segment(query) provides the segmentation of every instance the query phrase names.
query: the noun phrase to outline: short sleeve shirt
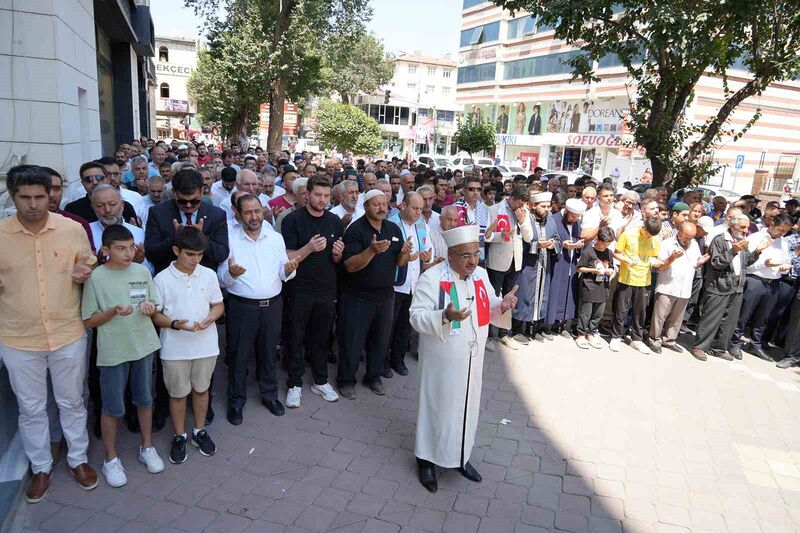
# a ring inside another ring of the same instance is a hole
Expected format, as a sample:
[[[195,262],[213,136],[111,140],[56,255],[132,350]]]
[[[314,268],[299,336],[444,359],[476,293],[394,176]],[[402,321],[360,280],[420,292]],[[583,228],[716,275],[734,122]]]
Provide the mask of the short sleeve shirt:
[[[685,254],[672,262],[668,268],[660,270],[657,282],[656,293],[687,299],[691,297],[693,281],[695,276],[696,266],[701,255],[699,247],[696,241],[692,239],[688,248],[684,249],[674,236],[660,243],[659,260],[667,260],[674,250],[683,250]]]
[[[621,262],[618,281],[629,286],[641,287],[651,285],[651,273],[650,260],[658,257],[659,249],[659,238],[643,235],[641,230],[623,232],[616,244],[616,252],[635,260],[636,265]]]
[[[374,235],[378,241],[387,239],[391,244],[385,252],[375,255],[366,267],[357,272],[349,273],[345,271],[343,275],[343,287],[349,293],[368,300],[378,301],[392,296],[396,269],[397,258],[401,251],[403,244],[402,234],[398,226],[391,221],[383,220],[380,231],[374,229],[365,215],[351,224],[345,232],[344,237],[345,248],[343,254],[343,261],[361,253],[370,246]]]
[[[223,299],[216,273],[208,268],[198,265],[192,274],[186,274],[176,268],[174,261],[168,268],[160,272],[155,278],[154,283],[163,304],[163,314],[173,320],[188,320],[190,326],[205,319],[209,314],[211,305],[221,303]],[[189,360],[215,356],[219,354],[218,334],[214,324],[205,329],[192,332],[163,328],[159,331],[161,344],[160,357],[164,360]]]
[[[604,275],[600,276],[594,273],[580,273],[581,285],[581,295],[582,301],[593,303],[603,303],[607,301],[609,286],[609,276]],[[580,257],[577,264],[577,268],[608,268],[613,266],[613,258],[610,249],[607,248],[601,252],[595,249],[593,245],[589,244],[582,249]]]
[[[86,320],[96,314],[118,305],[133,306],[133,312],[127,316],[117,315],[104,324],[98,327],[98,366],[115,366],[126,362],[138,360],[159,349],[160,343],[150,317],[143,315],[138,308],[139,303],[146,300],[160,305],[161,300],[149,271],[142,264],[132,263],[127,268],[120,270],[111,269],[106,264],[96,268],[84,286],[82,302],[82,319]]]
[[[319,252],[313,252],[300,263],[297,269],[295,278],[290,282],[293,290],[299,290],[335,294],[337,269],[332,257],[333,244],[341,237],[343,232],[341,220],[335,215],[325,210],[319,218],[314,216],[304,207],[294,211],[286,216],[281,225],[281,231],[287,250],[298,250],[304,246],[316,235],[325,236],[327,243],[326,248]]]

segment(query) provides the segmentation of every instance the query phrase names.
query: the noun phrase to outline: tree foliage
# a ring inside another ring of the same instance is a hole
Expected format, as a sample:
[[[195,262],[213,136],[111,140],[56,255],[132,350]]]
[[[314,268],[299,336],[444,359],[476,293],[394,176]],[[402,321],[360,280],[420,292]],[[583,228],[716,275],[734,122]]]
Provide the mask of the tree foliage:
[[[319,139],[321,145],[329,149],[336,149],[342,153],[349,152],[366,155],[377,153],[381,146],[381,129],[377,122],[357,107],[347,104],[326,102],[321,105],[317,115]]]
[[[678,187],[702,181],[720,169],[711,161],[714,152],[724,140],[738,140],[760,117],[760,108],[741,129],[731,128],[730,118],[736,107],[749,97],[760,95],[771,83],[793,79],[800,73],[800,11],[795,0],[565,0],[494,0],[497,4],[513,11],[523,9],[540,18],[538,23],[553,26],[556,37],[584,51],[569,61],[575,78],[588,83],[600,81],[594,70],[600,58],[616,55],[631,77],[631,123],[636,144],[646,149],[653,166],[654,182]],[[705,73],[721,78],[725,99],[713,116],[701,124],[685,120],[685,112],[695,97],[695,86]],[[728,70],[735,66],[749,70],[748,79],[729,84]]]
[[[496,147],[495,126],[489,119],[475,120],[471,114],[457,119],[457,131],[453,136],[453,140],[456,144],[458,150],[465,151],[469,154],[471,158],[475,154],[485,150],[490,151]]]
[[[394,66],[394,60],[391,55],[385,54],[382,41],[369,33],[361,33],[354,35],[333,35],[324,40],[323,68],[322,73],[326,85],[330,91],[338,93],[344,103],[349,103],[352,96],[360,92],[367,93],[372,93],[382,85],[390,82],[393,76]]]

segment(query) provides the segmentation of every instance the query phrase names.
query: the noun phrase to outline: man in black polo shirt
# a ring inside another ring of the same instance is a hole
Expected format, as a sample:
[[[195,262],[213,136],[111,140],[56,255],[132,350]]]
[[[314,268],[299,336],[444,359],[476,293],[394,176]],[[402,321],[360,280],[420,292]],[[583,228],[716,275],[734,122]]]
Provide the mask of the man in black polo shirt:
[[[87,193],[84,197],[69,203],[65,206],[64,210],[85,220],[90,223],[99,220],[91,204],[90,196],[95,187],[99,184],[106,183],[107,176],[107,172],[104,166],[97,162],[92,161],[85,163],[80,167],[79,172],[82,184]],[[129,202],[123,201],[123,218],[125,222],[135,225],[140,226],[134,207]]]
[[[304,370],[304,351],[309,361],[314,382],[310,390],[330,402],[338,400],[338,395],[328,381],[328,334],[333,324],[336,301],[336,265],[341,261],[344,248],[342,223],[338,216],[325,209],[330,199],[331,183],[326,177],[311,177],[307,183],[308,200],[304,208],[295,209],[282,220],[281,230],[286,246],[289,259],[297,258],[300,262],[294,279],[286,283],[285,299],[288,310],[288,351],[284,351],[288,373],[286,406],[292,408],[300,407]]]
[[[366,373],[362,382],[378,395],[386,394],[380,377],[392,327],[395,266],[407,266],[412,248],[411,238],[404,243],[400,227],[385,219],[388,212],[388,201],[384,192],[374,189],[366,193],[364,204],[365,214],[350,225],[344,234],[344,271],[338,319],[339,360],[337,382],[340,395],[351,400],[355,398],[354,386],[361,353],[366,347]]]

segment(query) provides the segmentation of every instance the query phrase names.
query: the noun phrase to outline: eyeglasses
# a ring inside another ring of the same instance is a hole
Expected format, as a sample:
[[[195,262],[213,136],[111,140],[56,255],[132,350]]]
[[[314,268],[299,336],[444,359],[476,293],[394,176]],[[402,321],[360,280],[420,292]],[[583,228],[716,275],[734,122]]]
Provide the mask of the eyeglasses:
[[[203,200],[199,198],[197,199],[187,199],[177,198],[176,196],[175,200],[178,205],[189,206],[195,206],[199,205],[202,201]]]
[[[90,176],[85,176],[81,177],[81,181],[85,183],[96,182],[100,182],[105,181],[106,178],[105,175],[88,175]]]
[[[469,187],[468,186],[467,191],[472,192],[481,192],[482,189],[479,187]]]
[[[468,261],[471,259],[475,260],[479,260],[480,258],[480,251],[477,251],[473,253],[469,253],[459,254],[458,257],[463,261]]]

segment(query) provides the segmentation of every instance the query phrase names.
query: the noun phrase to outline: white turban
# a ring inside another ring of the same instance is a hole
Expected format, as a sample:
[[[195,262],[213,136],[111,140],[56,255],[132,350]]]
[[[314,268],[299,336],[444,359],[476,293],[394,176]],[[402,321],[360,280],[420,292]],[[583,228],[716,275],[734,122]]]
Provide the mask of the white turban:
[[[475,224],[470,224],[461,226],[448,230],[442,232],[442,235],[449,249],[450,248],[472,242],[479,243],[479,227]]]
[[[566,201],[566,209],[570,212],[578,215],[582,215],[586,211],[587,207],[585,203],[581,199],[573,198]]]
[[[532,201],[535,203],[552,202],[552,192],[540,192],[532,195]]]

